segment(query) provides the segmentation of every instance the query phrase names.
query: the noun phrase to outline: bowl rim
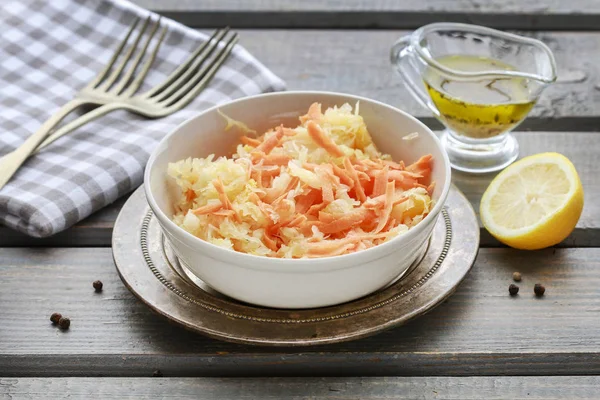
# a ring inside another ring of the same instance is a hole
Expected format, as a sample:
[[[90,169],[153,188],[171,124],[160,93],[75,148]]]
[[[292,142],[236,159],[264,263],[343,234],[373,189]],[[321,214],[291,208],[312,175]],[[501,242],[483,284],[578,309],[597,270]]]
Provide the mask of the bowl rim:
[[[197,247],[197,251],[208,257],[222,260],[228,263],[240,263],[246,268],[261,270],[270,270],[273,266],[285,265],[288,272],[298,272],[288,269],[293,266],[299,266],[327,264],[333,267],[341,262],[349,262],[344,268],[354,266],[361,262],[371,262],[379,259],[391,253],[402,241],[407,242],[416,237],[431,224],[441,211],[448,195],[451,183],[451,170],[449,158],[440,140],[434,132],[423,123],[413,116],[398,108],[379,101],[360,96],[339,92],[307,90],[297,90],[295,91],[273,92],[247,96],[210,107],[183,121],[162,138],[153,151],[146,165],[143,184],[146,197],[149,205],[161,224],[161,229],[167,230],[171,234],[177,233],[181,235]],[[159,152],[166,142],[186,125],[195,119],[229,105],[251,101],[258,98],[303,95],[312,95],[319,96],[327,96],[344,97],[349,101],[368,102],[400,114],[418,125],[433,138],[434,143],[438,146],[442,155],[443,163],[447,178],[439,198],[431,211],[423,220],[403,234],[395,237],[388,241],[371,248],[347,254],[320,258],[278,258],[255,255],[226,249],[196,237],[173,222],[157,205],[150,187],[150,175]]]

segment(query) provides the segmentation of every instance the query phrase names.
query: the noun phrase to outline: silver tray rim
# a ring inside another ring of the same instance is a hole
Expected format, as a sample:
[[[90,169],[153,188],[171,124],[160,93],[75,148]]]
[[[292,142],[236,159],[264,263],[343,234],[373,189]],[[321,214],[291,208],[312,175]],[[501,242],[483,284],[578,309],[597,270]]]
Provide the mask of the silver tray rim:
[[[143,188],[139,188],[124,205],[115,223],[112,242],[113,256],[118,273],[127,288],[154,312],[190,330],[218,339],[237,343],[274,346],[303,346],[334,343],[362,338],[405,323],[428,312],[451,296],[471,269],[479,249],[479,224],[471,204],[457,188],[453,185],[442,213],[437,220],[432,242],[419,264],[412,268],[401,278],[387,287],[355,301],[331,307],[302,310],[272,309],[244,304],[222,296],[215,296],[199,288],[171,267],[174,273],[167,277],[155,264],[161,260],[152,259],[159,251],[164,253],[163,263],[168,260],[163,243],[162,233],[156,239],[158,226],[147,204]],[[409,288],[403,289],[404,280],[426,261],[432,266],[418,279],[413,279]],[[148,233],[154,219],[154,236]],[[155,240],[160,240],[162,249],[156,247]],[[264,324],[268,324],[276,329],[265,329]],[[443,241],[439,238],[441,230],[444,234]],[[434,256],[428,257],[433,250]]]

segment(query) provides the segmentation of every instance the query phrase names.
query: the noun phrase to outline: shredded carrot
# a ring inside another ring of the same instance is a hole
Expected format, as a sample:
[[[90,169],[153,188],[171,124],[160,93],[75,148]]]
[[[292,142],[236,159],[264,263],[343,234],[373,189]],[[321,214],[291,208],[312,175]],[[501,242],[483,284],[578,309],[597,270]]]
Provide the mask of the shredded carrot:
[[[375,210],[384,208],[386,203],[386,195],[384,194],[377,197],[368,199],[362,206],[366,209],[370,209]],[[410,197],[399,197],[393,201],[393,206],[394,206],[408,200]]]
[[[404,162],[402,161],[399,163],[393,161],[387,160],[383,160],[383,164],[389,167],[389,169],[396,170],[403,170],[405,169]]]
[[[287,165],[292,159],[292,157],[287,155],[279,154],[270,154],[263,157],[264,163],[264,165],[279,165],[277,166]]]
[[[309,256],[315,257],[329,256],[343,254],[349,247],[354,245],[353,244],[344,239],[339,240],[325,241],[322,242],[312,243],[308,245],[308,250],[307,252]]]
[[[321,198],[321,194],[318,190],[314,189],[310,189],[308,193],[303,195],[299,196],[296,201],[296,212],[300,214],[307,213],[310,207]]]
[[[352,187],[354,183],[354,182],[351,176],[344,170],[337,166],[337,165],[333,164],[332,167],[334,172],[339,178],[341,182],[342,183],[348,186]]]
[[[311,120],[316,122],[320,121],[323,115],[321,109],[321,104],[319,103],[313,103],[309,108],[309,109],[306,115],[300,117],[300,122],[305,123]]]
[[[354,247],[354,244],[351,243],[339,246],[330,248],[332,249],[322,248],[309,248],[306,255],[310,258],[315,258],[328,257],[340,255],[344,254]]]
[[[431,208],[435,182],[431,181],[433,158],[427,154],[408,166],[402,161],[396,162],[376,150],[362,118],[347,105],[322,112],[320,104],[314,103],[300,120],[302,125],[295,128],[278,126],[257,137],[241,136],[237,153],[231,158],[186,159],[169,165],[169,172],[181,189],[181,200],[173,206],[176,211],[174,219],[179,226],[208,241],[237,251],[271,257],[330,257],[372,248],[409,229],[424,218]]]
[[[393,205],[393,201],[395,186],[393,182],[388,182],[386,187],[384,208],[379,218],[379,223],[373,233],[378,233],[384,228],[387,223],[391,213]]]
[[[339,177],[337,177],[334,173],[332,164],[323,164],[318,167],[319,175],[330,182],[335,185],[339,185],[340,181]]]
[[[221,216],[226,217],[234,216],[235,212],[236,211],[230,210],[225,210],[221,209],[221,210],[213,212],[212,214],[217,216]]]
[[[267,247],[273,251],[278,251],[278,248],[276,240],[272,239],[268,234],[267,236],[266,232],[264,233],[263,234],[263,241]]]
[[[367,199],[365,194],[357,173],[349,159],[350,158],[344,158],[344,165],[346,170],[354,183],[353,187],[356,193],[358,200],[363,202]]]
[[[327,204],[328,204],[334,201],[333,187],[332,186],[331,182],[324,181],[326,182],[322,182],[322,194],[323,202]]]
[[[329,153],[335,157],[340,157],[345,156],[343,152],[337,145],[325,132],[317,123],[311,120],[307,124],[307,129],[310,136],[317,144],[325,149]]]
[[[435,182],[433,182],[426,188],[428,189],[426,189],[430,197],[431,196],[433,195],[433,192],[435,188]]]
[[[305,215],[299,214],[295,216],[296,217],[289,221],[285,226],[290,227],[295,227],[300,225],[306,221],[307,221],[307,217]]]
[[[283,127],[283,130],[284,136],[294,136],[296,135],[296,131],[293,129],[285,127]]]
[[[208,204],[204,206],[199,207],[190,211],[196,215],[202,215],[211,213],[215,212],[219,210],[223,207],[223,205],[218,203],[213,203],[215,204]]]
[[[257,182],[258,187],[263,187],[262,170],[260,169],[253,169],[251,173],[251,178],[256,182]]]
[[[407,171],[415,173],[419,175],[423,178],[428,178],[431,172],[432,156],[431,154],[422,156],[419,160],[405,168]]]
[[[319,221],[324,223],[328,223],[332,222],[336,220],[336,218],[333,214],[326,212],[320,211],[318,214],[318,219]]]
[[[417,178],[413,178],[408,171],[404,171],[392,170],[394,171],[389,171],[388,175],[391,180],[395,181],[398,186],[405,190],[415,187],[418,182]]]
[[[330,234],[345,231],[351,228],[356,225],[360,224],[365,218],[367,214],[366,214],[365,210],[358,209],[350,214],[347,214],[330,222],[326,223],[322,223],[317,226],[322,233],[326,234]]]
[[[364,220],[360,223],[359,227],[362,231],[367,232],[371,232],[374,230],[378,223],[378,216],[375,210],[367,210],[367,215]]]
[[[280,174],[280,169],[278,168],[272,168],[266,169],[266,168],[262,170],[262,173],[263,177],[267,177],[271,178]]]
[[[272,206],[261,201],[258,201],[256,204],[263,214],[264,215],[273,222],[275,222],[275,214],[276,214]]]
[[[219,199],[221,201],[223,208],[228,209],[232,209],[232,205],[226,194],[225,189],[222,182],[220,178],[218,178],[213,181],[213,185],[218,193]]]
[[[273,134],[267,139],[260,144],[256,149],[257,151],[262,152],[268,155],[272,149],[276,147],[284,135],[283,127],[279,126],[276,130],[274,134]]]
[[[299,180],[297,177],[291,177],[290,181],[286,187],[276,188],[272,188],[266,189],[266,195],[261,199],[266,203],[273,203],[278,198],[283,195],[287,194],[290,190],[298,184]]]
[[[185,198],[187,202],[190,202],[195,199],[196,195],[194,190],[190,189],[188,189],[185,193]]]
[[[256,147],[260,145],[261,143],[261,141],[247,136],[241,136],[240,139],[241,143],[245,145],[249,145],[253,147]]]
[[[309,215],[315,215],[320,211],[328,205],[324,202],[320,204],[315,204],[310,207],[307,211],[306,214]]]
[[[241,222],[241,218],[234,210],[231,202],[228,198],[223,184],[220,178],[218,178],[213,181],[213,185],[218,193],[220,201],[225,209],[229,210],[233,210],[234,212],[234,217],[237,222]]]
[[[398,171],[400,172],[404,175],[411,178],[420,179],[425,178],[423,177],[425,176],[420,173],[414,172],[407,170],[403,171]]]
[[[310,163],[306,162],[302,164],[303,168],[308,170],[311,171],[315,171],[315,170],[318,166],[318,164]]]
[[[375,177],[374,187],[373,187],[372,196],[378,196],[384,194],[386,190],[386,185],[388,181],[388,173],[389,169],[386,165],[381,171],[380,169]]]

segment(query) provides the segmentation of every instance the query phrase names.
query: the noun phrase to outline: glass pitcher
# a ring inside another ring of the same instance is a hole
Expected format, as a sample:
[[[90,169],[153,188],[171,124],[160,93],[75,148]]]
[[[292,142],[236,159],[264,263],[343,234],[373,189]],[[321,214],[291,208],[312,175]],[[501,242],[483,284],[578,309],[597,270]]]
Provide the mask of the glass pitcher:
[[[408,36],[399,39],[391,49],[391,62],[402,78],[405,86],[418,102],[432,112],[446,127],[441,138],[453,167],[458,170],[476,173],[484,173],[500,170],[512,163],[518,156],[518,143],[510,132],[523,121],[535,104],[544,88],[556,80],[556,68],[554,56],[545,44],[537,40],[474,25],[455,23],[434,23],[420,28]]]

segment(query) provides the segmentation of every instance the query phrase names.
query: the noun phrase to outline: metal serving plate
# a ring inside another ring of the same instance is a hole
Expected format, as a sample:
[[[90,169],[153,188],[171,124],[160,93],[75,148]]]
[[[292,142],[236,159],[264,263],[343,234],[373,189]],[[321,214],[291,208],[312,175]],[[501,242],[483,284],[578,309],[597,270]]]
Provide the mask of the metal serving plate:
[[[420,259],[404,274],[382,290],[354,301],[331,307],[301,310],[272,309],[245,304],[218,293],[192,274],[175,256],[163,236],[160,226],[147,205],[143,189],[138,189],[125,204],[116,222],[113,235],[113,255],[117,269],[125,285],[142,301],[157,313],[186,328],[222,340],[248,344],[282,346],[300,346],[333,343],[365,337],[401,324],[426,313],[450,296],[469,271],[477,254],[479,242],[479,225],[475,214],[468,200],[453,186],[445,206],[435,226],[431,240]]]

